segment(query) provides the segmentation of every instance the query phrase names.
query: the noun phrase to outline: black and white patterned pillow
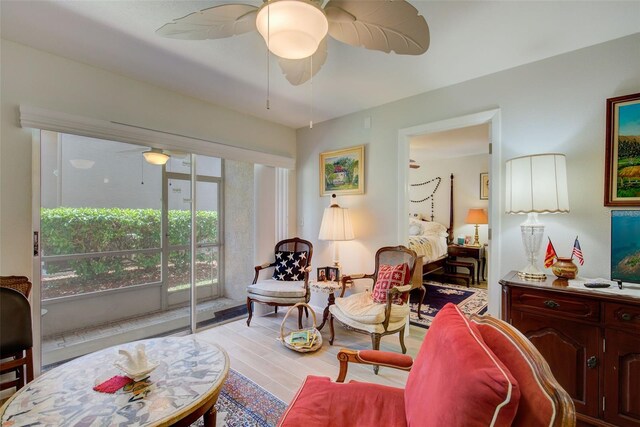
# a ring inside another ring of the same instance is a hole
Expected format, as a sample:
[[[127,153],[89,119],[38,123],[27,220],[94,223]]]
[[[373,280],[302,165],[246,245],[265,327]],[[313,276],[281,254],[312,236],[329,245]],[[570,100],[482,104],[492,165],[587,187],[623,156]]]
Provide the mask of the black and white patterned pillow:
[[[304,280],[304,275],[308,260],[307,257],[308,253],[305,251],[300,252],[278,251],[276,254],[276,264],[273,276],[273,279],[281,281],[295,281]]]

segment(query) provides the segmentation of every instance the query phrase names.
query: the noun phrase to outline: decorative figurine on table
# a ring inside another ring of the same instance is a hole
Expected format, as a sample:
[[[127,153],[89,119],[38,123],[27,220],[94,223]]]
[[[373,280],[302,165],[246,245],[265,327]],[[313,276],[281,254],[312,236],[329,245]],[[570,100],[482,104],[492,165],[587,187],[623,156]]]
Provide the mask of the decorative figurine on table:
[[[557,256],[555,249],[549,237],[549,240],[545,256],[545,260],[544,264],[545,268],[551,267],[553,274],[560,278],[567,279],[575,279],[578,272],[578,268],[573,261],[574,256],[582,266],[584,264],[584,260],[580,245],[577,237],[576,237],[573,248],[572,253],[570,258],[566,258]]]
[[[149,375],[158,365],[158,363],[153,363],[148,361],[145,351],[145,345],[141,343],[137,344],[135,353],[133,354],[126,350],[120,349],[119,354],[124,355],[125,359],[114,363],[116,367],[122,370],[129,377],[135,381],[139,381],[149,376]]]

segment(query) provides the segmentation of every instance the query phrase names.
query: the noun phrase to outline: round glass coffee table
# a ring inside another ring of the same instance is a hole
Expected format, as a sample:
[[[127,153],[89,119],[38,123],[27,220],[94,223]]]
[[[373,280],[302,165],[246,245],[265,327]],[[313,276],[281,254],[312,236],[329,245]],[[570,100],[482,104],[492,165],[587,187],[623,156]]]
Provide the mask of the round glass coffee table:
[[[217,345],[205,342],[193,336],[158,338],[123,344],[80,357],[46,372],[13,395],[0,409],[0,425],[4,427],[35,426],[188,426],[203,415],[205,426],[215,427],[216,415],[215,404],[229,370],[229,358],[225,351]],[[93,390],[94,386],[115,375],[125,375],[114,366],[113,362],[123,357],[117,353],[119,349],[124,349],[134,354],[137,343],[144,343],[148,360],[160,364],[149,376],[150,387],[136,393],[120,390],[114,394],[102,393]]]

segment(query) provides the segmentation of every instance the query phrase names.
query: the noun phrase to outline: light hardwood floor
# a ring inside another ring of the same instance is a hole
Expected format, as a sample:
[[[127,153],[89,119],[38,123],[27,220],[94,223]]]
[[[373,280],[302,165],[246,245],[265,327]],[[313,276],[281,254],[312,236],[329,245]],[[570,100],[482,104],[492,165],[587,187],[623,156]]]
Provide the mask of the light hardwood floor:
[[[344,329],[339,323],[335,322],[336,336],[333,347],[328,342],[330,333],[328,322],[322,330],[323,346],[318,351],[311,353],[298,353],[284,347],[278,339],[280,335],[280,326],[286,312],[281,310],[278,314],[272,314],[261,317],[254,316],[249,328],[246,324],[246,319],[242,319],[201,331],[196,334],[204,340],[221,345],[229,355],[232,368],[255,382],[285,402],[290,402],[307,375],[329,376],[333,381],[337,376],[340,367],[336,357],[340,348],[371,349],[371,341],[369,336]],[[381,366],[379,376],[374,374],[371,366],[357,365],[350,365],[346,381],[353,380],[376,383],[403,388],[409,373]],[[418,327],[411,326],[409,335],[405,339],[408,355],[415,357],[425,336],[426,330]],[[381,350],[401,353],[398,334],[381,338]],[[286,320],[285,333],[297,329],[297,316],[292,315]]]

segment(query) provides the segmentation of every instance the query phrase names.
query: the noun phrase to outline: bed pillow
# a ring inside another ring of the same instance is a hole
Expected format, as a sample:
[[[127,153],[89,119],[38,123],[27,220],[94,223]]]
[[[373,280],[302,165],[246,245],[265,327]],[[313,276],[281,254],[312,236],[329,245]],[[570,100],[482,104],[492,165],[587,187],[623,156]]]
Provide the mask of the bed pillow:
[[[411,220],[409,226],[409,235],[412,236],[417,236],[422,234],[423,230],[422,225],[418,222],[420,221]]]
[[[443,225],[439,223],[435,222],[430,222],[422,221],[422,230],[423,234],[428,235],[439,235],[437,236],[447,235],[447,228]]]
[[[375,303],[387,303],[387,290],[393,287],[407,285],[410,280],[410,269],[407,263],[402,264],[395,265],[386,265],[384,264],[379,266],[377,279],[372,292],[372,298]],[[392,303],[397,304],[402,304],[402,299],[398,294]]]
[[[298,252],[284,251],[278,251],[276,254],[276,264],[273,276],[273,280],[286,281],[295,281],[304,280],[305,270],[307,263],[307,251]]]

